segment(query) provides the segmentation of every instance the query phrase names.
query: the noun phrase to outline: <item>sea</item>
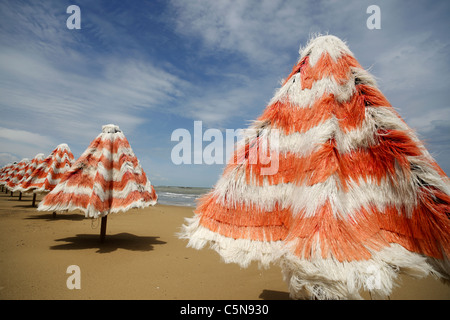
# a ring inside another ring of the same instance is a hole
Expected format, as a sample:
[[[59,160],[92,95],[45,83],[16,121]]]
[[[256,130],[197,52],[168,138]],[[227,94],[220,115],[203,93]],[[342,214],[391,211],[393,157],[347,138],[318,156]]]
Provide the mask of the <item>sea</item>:
[[[182,206],[195,207],[197,204],[196,200],[211,190],[210,188],[191,187],[169,186],[154,186],[156,192],[158,196],[158,203],[160,204]]]

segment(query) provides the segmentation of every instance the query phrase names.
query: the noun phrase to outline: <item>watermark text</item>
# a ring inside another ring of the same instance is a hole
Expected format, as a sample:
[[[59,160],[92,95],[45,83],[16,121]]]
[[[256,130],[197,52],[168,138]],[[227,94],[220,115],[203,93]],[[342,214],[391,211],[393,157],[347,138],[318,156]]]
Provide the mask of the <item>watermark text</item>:
[[[171,137],[171,141],[179,142],[172,148],[171,155],[172,163],[177,165],[186,164],[206,164],[208,165],[229,163],[257,165],[261,167],[260,175],[272,175],[278,172],[279,160],[278,156],[279,142],[279,131],[275,129],[254,128],[246,129],[226,129],[225,133],[218,129],[214,128],[210,128],[204,131],[202,121],[194,121],[193,134],[188,130],[184,128],[179,128],[173,131]]]

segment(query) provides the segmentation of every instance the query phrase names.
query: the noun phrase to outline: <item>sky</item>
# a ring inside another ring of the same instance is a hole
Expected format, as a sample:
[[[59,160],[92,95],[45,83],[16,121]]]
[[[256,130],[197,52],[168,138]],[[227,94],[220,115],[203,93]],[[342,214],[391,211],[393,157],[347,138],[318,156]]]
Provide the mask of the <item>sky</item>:
[[[50,0],[44,1],[0,0],[0,166],[42,153],[48,155],[58,144],[67,143],[77,159],[100,132],[102,125],[113,123],[121,128],[152,184],[211,188],[217,181],[225,167],[228,155],[225,151],[222,157],[204,152],[213,140],[206,133],[222,133],[225,141],[227,130],[244,129],[263,112],[271,98],[297,62],[299,49],[315,34],[329,34],[337,36],[345,41],[361,65],[375,75],[380,89],[406,122],[417,134],[446,173],[450,173],[450,22],[450,1],[346,0],[305,1],[260,0],[200,0],[128,1],[106,0]],[[192,145],[191,164],[173,162],[173,150],[182,141]],[[369,29],[366,23],[373,13],[366,10],[371,4],[380,7],[380,29]],[[72,4],[80,8],[80,29],[68,29],[67,24],[73,13],[66,10]]]

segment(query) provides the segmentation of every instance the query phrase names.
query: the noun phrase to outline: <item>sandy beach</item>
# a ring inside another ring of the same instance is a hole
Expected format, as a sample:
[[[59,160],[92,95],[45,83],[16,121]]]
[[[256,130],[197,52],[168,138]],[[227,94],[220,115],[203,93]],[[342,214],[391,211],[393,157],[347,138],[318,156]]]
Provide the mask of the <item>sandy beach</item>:
[[[54,218],[51,212],[40,212],[31,206],[32,195],[23,195],[20,202],[17,193],[12,196],[3,192],[0,196],[0,300],[46,299],[109,299],[190,300],[289,300],[288,289],[282,278],[280,269],[275,266],[260,271],[255,263],[245,270],[236,265],[223,263],[218,254],[209,249],[197,250],[186,247],[186,242],[177,238],[176,235],[185,218],[193,216],[193,208],[187,207],[160,205],[144,209],[134,209],[124,213],[109,215],[105,243],[99,242],[100,221],[88,219],[79,211],[59,213]],[[431,277],[418,280],[403,276],[401,285],[393,291],[391,299],[424,300],[432,299],[441,300],[450,299],[450,287]],[[66,282],[70,275],[66,268],[76,264],[80,269],[80,289],[68,289]]]

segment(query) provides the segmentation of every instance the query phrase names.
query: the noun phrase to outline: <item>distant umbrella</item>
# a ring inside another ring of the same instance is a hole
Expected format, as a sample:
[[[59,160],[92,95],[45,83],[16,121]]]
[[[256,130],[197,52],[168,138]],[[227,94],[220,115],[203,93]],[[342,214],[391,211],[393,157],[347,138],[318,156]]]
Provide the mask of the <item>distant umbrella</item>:
[[[17,163],[18,162],[14,162],[9,164],[8,164],[4,167],[2,169],[0,173],[0,185],[5,188],[6,193],[8,189],[6,187],[7,182],[10,176],[14,170]]]
[[[332,35],[314,38],[301,52],[300,59],[252,128],[253,132],[236,152],[215,187],[198,205],[195,216],[184,225],[181,237],[189,240],[188,245],[199,249],[209,243],[227,262],[238,263],[245,268],[254,260],[266,266],[272,263],[280,264],[292,298],[348,299],[360,298],[359,290],[363,289],[382,297],[388,296],[401,273],[418,276],[434,275],[446,281],[450,281],[450,186],[448,178],[413,132],[405,123],[379,90],[372,76],[360,66],[344,42]],[[270,157],[267,163],[252,156],[254,149],[264,145],[268,146]],[[276,172],[262,172],[276,161]]]
[[[33,192],[33,207],[34,205],[35,195],[39,193],[48,193],[59,183],[61,178],[70,168],[74,161],[74,157],[70,149],[67,144],[64,143],[57,146],[45,159],[41,160],[29,177],[20,184],[20,187],[27,192]]]
[[[39,153],[32,159],[24,169],[25,173],[21,179],[12,190],[13,192],[18,191],[22,193],[30,192],[28,191],[32,190],[32,187],[28,184],[28,188],[24,188],[24,186],[27,186],[26,182],[29,177],[30,177],[37,167],[43,160],[44,162],[44,155],[43,153]],[[33,207],[35,200],[36,194],[34,192],[33,197]]]
[[[8,178],[5,180],[6,186],[12,193],[14,188],[17,184],[23,177],[25,174],[26,168],[30,162],[29,158],[24,158],[15,165],[14,168],[9,174]]]
[[[24,175],[15,188],[17,188],[18,191],[23,191],[25,190],[20,190],[21,186],[21,183],[27,179],[34,171],[39,164],[45,159],[45,155],[42,153],[40,153],[36,155],[26,167],[25,169],[25,173]]]
[[[157,198],[155,191],[130,146],[128,141],[117,125],[106,125],[102,127],[102,131],[75,163],[59,184],[40,203],[38,210],[43,211],[72,210],[78,209],[84,212],[87,218],[102,218],[101,241],[105,238],[107,215],[135,208],[142,208],[156,204]]]

